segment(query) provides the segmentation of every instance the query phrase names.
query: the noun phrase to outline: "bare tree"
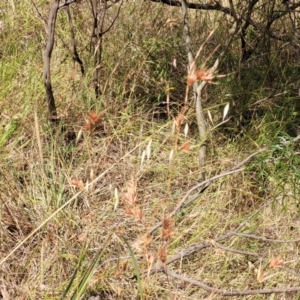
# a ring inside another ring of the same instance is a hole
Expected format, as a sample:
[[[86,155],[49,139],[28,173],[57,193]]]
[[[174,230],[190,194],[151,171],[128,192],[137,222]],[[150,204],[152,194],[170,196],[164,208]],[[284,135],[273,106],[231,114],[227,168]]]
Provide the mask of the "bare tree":
[[[105,21],[107,10],[115,4],[121,0],[115,0],[112,5],[108,5],[107,0],[98,1],[96,0],[90,0],[92,18],[93,22],[92,37],[92,44],[94,52],[94,65],[95,67],[93,75],[93,82],[95,93],[96,99],[101,95],[100,84],[100,66],[102,58],[103,46],[103,36],[111,29],[118,17],[123,1],[122,0],[120,5],[116,16],[111,23],[106,29],[105,26]]]
[[[82,75],[85,75],[85,70],[84,65],[79,56],[76,45],[74,26],[70,10],[69,5],[76,2],[76,0],[71,0],[60,3],[60,0],[53,0],[49,14],[47,28],[47,40],[44,52],[44,84],[46,92],[46,97],[50,119],[56,119],[57,115],[56,105],[51,80],[51,57],[54,46],[56,21],[58,12],[61,8],[67,8],[67,11],[71,34],[71,47],[74,60],[79,64]],[[93,0],[89,0],[91,9],[93,25],[91,34],[92,38],[92,51],[95,57],[93,80],[96,98],[101,94],[100,89],[100,65],[102,56],[103,44],[103,35],[111,29],[118,17],[121,6],[120,4],[117,15],[107,28],[104,28],[104,22],[107,9],[119,2],[120,0],[113,1],[112,4],[108,5],[106,0],[102,1]]]
[[[150,0],[153,2],[159,2],[166,5],[181,7],[183,19],[183,29],[186,49],[188,60],[188,71],[190,75],[195,72],[197,55],[194,58],[191,39],[192,40],[193,33],[190,29],[188,18],[188,10],[190,9],[219,11],[224,14],[232,17],[233,21],[231,28],[228,28],[227,38],[220,47],[220,51],[211,67],[206,70],[212,79],[219,66],[219,65],[234,37],[239,36],[240,40],[241,58],[242,63],[248,60],[260,45],[264,42],[265,51],[269,51],[268,42],[270,45],[270,39],[288,42],[299,48],[299,38],[295,32],[296,28],[292,34],[285,32],[285,34],[278,34],[278,30],[271,27],[277,20],[288,15],[292,22],[291,28],[295,28],[295,18],[293,14],[298,7],[300,7],[300,2],[292,3],[288,0],[278,4],[275,0],[268,1],[262,4],[257,0],[232,2],[234,1],[229,0],[229,7],[225,6],[219,1],[213,1],[209,4],[193,3],[186,0]],[[196,108],[196,116],[200,138],[202,139],[202,144],[199,155],[199,164],[201,168],[204,165],[206,157],[206,146],[205,141],[207,134],[205,118],[203,111],[202,92],[208,81],[207,80],[197,81],[193,82],[193,93],[195,97]],[[249,28],[254,32],[254,36],[248,37]]]

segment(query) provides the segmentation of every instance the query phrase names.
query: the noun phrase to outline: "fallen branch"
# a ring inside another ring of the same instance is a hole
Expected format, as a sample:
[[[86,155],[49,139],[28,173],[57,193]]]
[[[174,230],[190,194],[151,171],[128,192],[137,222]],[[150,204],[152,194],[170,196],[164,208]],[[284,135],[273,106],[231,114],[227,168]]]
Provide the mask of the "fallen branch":
[[[257,253],[253,252],[244,251],[235,249],[228,247],[222,245],[213,240],[211,243],[212,243],[212,245],[227,252],[229,252],[242,255],[253,256],[260,258],[264,257],[263,256]]]
[[[259,240],[264,242],[281,243],[295,243],[300,242],[300,239],[284,240],[272,239],[266,238],[262,236],[253,235],[253,234],[238,233],[234,233],[234,235],[242,237],[244,237]]]
[[[298,278],[300,278],[300,274],[296,272],[292,269],[285,267],[281,267],[279,268],[286,272],[293,275],[294,276]]]
[[[223,296],[239,296],[246,295],[267,294],[280,293],[293,292],[300,291],[300,287],[293,287],[273,288],[265,289],[243,290],[224,290],[210,286],[194,279],[181,275],[169,270],[162,270],[166,275],[182,281],[184,281],[190,284],[192,284],[201,288],[208,292],[211,292],[215,294],[219,294]]]
[[[181,260],[185,257],[205,248],[214,246],[223,250],[226,251],[242,255],[254,256],[263,259],[262,255],[252,252],[243,251],[224,246],[218,243],[218,242],[229,238],[234,236],[238,236],[257,239],[267,242],[278,242],[282,243],[287,242],[299,242],[299,239],[289,240],[282,240],[268,239],[263,237],[250,234],[244,234],[239,232],[243,226],[247,224],[250,220],[262,210],[271,204],[275,200],[270,200],[263,205],[240,224],[233,232],[229,232],[226,234],[216,238],[213,240],[193,246],[183,250],[179,253],[168,259],[165,265],[168,265],[178,260]],[[159,268],[153,269],[147,272],[148,276],[153,274],[157,272],[162,272],[169,276],[179,280],[181,280],[199,287],[208,292],[225,296],[237,296],[263,294],[283,293],[300,291],[300,287],[265,288],[264,289],[242,290],[232,290],[234,289],[227,290],[216,288],[199,281],[179,274],[169,270],[164,265]],[[281,266],[277,268],[286,272],[300,279],[300,274],[294,270],[289,268]],[[282,197],[277,197],[277,202]]]
[[[218,179],[241,171],[244,170],[244,165],[248,162],[255,156],[260,153],[267,150],[267,148],[264,148],[250,155],[241,162],[230,169],[221,173],[198,184],[194,186],[189,190],[187,191],[185,195],[175,208],[167,217],[167,218],[171,218],[175,215],[182,209],[190,204],[194,201],[199,197],[199,194],[203,193],[209,186],[211,184]],[[158,223],[149,230],[149,234],[151,234],[152,233],[162,225],[162,221]],[[197,189],[197,194],[187,202],[186,201],[190,194]]]
[[[168,265],[176,261],[188,256],[205,248],[212,247],[213,243],[211,242],[204,242],[197,245],[184,249],[167,260],[166,265]],[[243,221],[235,230],[227,233],[214,239],[215,242],[219,242],[234,236],[243,227],[255,216],[262,210],[273,202],[273,200],[270,200],[264,204]],[[160,268],[153,268],[150,272],[148,271],[144,273],[144,277],[146,275],[150,275],[154,274],[158,272],[162,272],[164,268],[162,267],[158,267]]]

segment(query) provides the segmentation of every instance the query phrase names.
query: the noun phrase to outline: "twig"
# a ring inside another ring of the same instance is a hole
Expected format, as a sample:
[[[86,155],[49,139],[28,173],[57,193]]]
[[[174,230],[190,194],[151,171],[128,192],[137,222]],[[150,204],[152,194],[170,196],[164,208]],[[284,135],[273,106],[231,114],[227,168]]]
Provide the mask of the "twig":
[[[273,288],[265,289],[243,290],[224,290],[217,288],[212,287],[201,282],[197,280],[189,278],[166,269],[167,270],[163,270],[164,273],[169,276],[186,282],[192,284],[201,288],[208,292],[212,292],[216,294],[220,294],[223,296],[237,296],[248,295],[265,294],[280,293],[293,292],[300,291],[300,287],[295,287]]]
[[[123,4],[123,0],[117,0],[119,1],[117,1],[113,4],[109,6],[107,4],[106,9],[107,9],[118,3],[120,1],[121,1],[120,5],[119,6],[115,17],[112,21],[111,23],[106,30],[103,31],[102,34],[103,35],[110,31],[111,27],[112,28],[119,16],[121,8]]]
[[[166,265],[168,265],[176,261],[192,254],[205,248],[211,247],[213,243],[205,242],[200,244],[184,249],[167,260]],[[230,232],[227,233],[214,239],[215,242],[219,242],[223,240],[227,239],[233,236],[244,226],[256,215],[262,210],[273,202],[273,200],[270,200],[262,205],[262,206],[245,219],[234,231]],[[158,268],[154,268],[149,272],[145,272],[144,276],[146,273],[151,275],[155,273],[163,271],[162,267]]]
[[[212,128],[209,130],[212,131],[226,123],[232,118],[230,117],[228,117],[228,118],[216,125]]]
[[[209,185],[218,179],[235,173],[239,172],[243,170],[242,166],[252,159],[253,157],[262,152],[268,150],[265,148],[262,149],[250,155],[241,162],[230,169],[204,181],[194,186],[189,190],[187,191],[185,195],[175,208],[167,217],[167,218],[171,218],[175,215],[183,208],[187,206],[199,197],[199,194],[203,192]],[[198,189],[202,189],[201,190],[197,192],[197,195],[185,203],[186,200],[193,191],[198,190]],[[152,233],[162,225],[162,224],[161,220],[159,223],[154,226],[150,229],[149,234],[151,234]]]
[[[298,239],[286,240],[272,239],[266,238],[262,236],[253,235],[253,234],[238,233],[234,233],[234,235],[242,237],[245,237],[253,239],[260,240],[265,242],[280,243],[293,243],[300,242],[300,238]]]
[[[175,255],[169,259],[168,258],[167,264],[169,264],[175,261],[191,254],[200,250],[204,248],[211,247],[211,243],[205,242],[207,243],[202,243],[198,245],[182,250],[180,253]],[[272,203],[272,201],[268,201],[257,210],[248,217],[232,232],[230,232],[214,239],[217,242],[221,241],[233,236],[237,232],[244,226],[248,223],[250,219],[251,219],[256,215],[263,209],[268,206]]]
[[[239,250],[224,246],[220,244],[215,241],[212,241],[211,243],[212,245],[225,251],[234,253],[242,255],[253,256],[260,258],[264,257],[263,256],[259,254],[254,252],[250,252]]]
[[[43,16],[40,11],[39,11],[37,6],[33,0],[31,0],[31,2],[40,18],[44,21],[45,24],[47,24],[47,21]]]
[[[204,10],[213,10],[222,12],[233,17],[234,13],[229,7],[222,6],[220,1],[216,2],[217,3],[207,4],[187,2],[187,6],[189,9]],[[251,18],[251,14],[243,14],[243,13],[238,16],[245,22],[253,26],[253,28],[259,32],[261,32],[263,27],[264,27],[262,23],[257,22]],[[291,42],[293,46],[299,47],[299,45],[291,40],[291,37],[288,35],[282,36],[284,35],[279,35],[275,34],[275,31],[269,30],[264,33],[273,38],[277,40]],[[287,9],[273,16],[272,23],[276,20],[291,12],[296,10],[300,6],[300,2],[296,2]],[[166,4],[172,6],[181,6],[181,1],[177,0],[150,0],[153,2],[157,2]]]
[[[69,0],[67,1],[66,1],[63,3],[59,5],[59,9],[67,6],[71,4],[76,2],[78,0]]]
[[[279,267],[279,269],[281,269],[286,272],[295,276],[296,277],[300,278],[300,274],[296,272],[292,269],[285,267]]]
[[[79,56],[77,49],[75,35],[75,31],[74,27],[71,13],[70,8],[68,5],[67,8],[66,7],[69,22],[70,28],[71,38],[71,42],[73,54],[73,59],[79,64],[81,72],[81,73],[84,77],[85,73],[84,65],[83,63]]]

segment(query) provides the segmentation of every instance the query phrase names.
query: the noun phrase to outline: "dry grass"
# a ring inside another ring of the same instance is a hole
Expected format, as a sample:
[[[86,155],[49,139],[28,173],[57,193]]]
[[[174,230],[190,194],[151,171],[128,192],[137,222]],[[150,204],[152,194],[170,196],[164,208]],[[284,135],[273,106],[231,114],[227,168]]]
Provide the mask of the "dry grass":
[[[259,123],[249,125],[252,131],[247,132],[237,142],[226,134],[234,124],[230,123],[227,128],[219,128],[209,133],[207,162],[204,170],[198,169],[198,151],[202,142],[197,138],[193,108],[189,109],[179,129],[173,122],[180,110],[177,100],[184,101],[185,81],[185,61],[183,49],[180,45],[181,32],[177,27],[167,28],[163,23],[169,18],[181,18],[178,10],[147,3],[142,5],[127,3],[115,28],[106,36],[103,63],[103,95],[98,102],[94,101],[91,83],[92,67],[88,69],[86,77],[82,79],[63,42],[67,41],[67,29],[63,26],[66,16],[60,14],[57,40],[52,61],[53,82],[61,122],[54,126],[48,122],[45,110],[42,70],[41,48],[44,44],[45,25],[33,7],[30,0],[20,2],[12,1],[0,5],[0,18],[6,27],[0,33],[0,80],[1,84],[0,99],[1,106],[0,125],[0,293],[3,299],[63,299],[88,299],[93,294],[105,299],[224,299],[224,297],[162,273],[150,274],[151,267],[163,267],[216,288],[242,290],[299,286],[299,274],[291,271],[299,269],[298,242],[282,242],[298,238],[299,219],[297,159],[296,144],[285,146],[278,140],[268,141],[269,131],[278,136],[285,123],[279,118],[277,124],[272,115],[261,119]],[[258,156],[245,170],[216,180],[188,206],[183,208],[171,219],[167,217],[190,189],[198,183],[198,175],[204,171],[208,179],[229,169],[266,144],[272,150]],[[216,123],[222,118],[222,103],[227,86],[212,100],[209,86],[206,104]],[[167,90],[171,90],[173,105],[170,119],[157,113],[158,107],[150,102],[162,100]],[[265,295],[234,296],[230,299],[297,299],[298,292]],[[81,43],[79,49],[88,64],[92,57],[87,48],[86,33],[89,27],[79,24],[77,36]],[[249,236],[232,235],[223,241],[215,241],[221,236],[233,231],[256,211],[239,232],[278,241],[268,241]],[[167,265],[168,259],[190,247],[203,243],[203,249]],[[178,70],[169,71],[169,61],[176,54],[179,63]],[[47,19],[47,4],[38,6],[41,14]],[[165,224],[149,235],[151,228],[162,220]],[[78,6],[76,10],[78,20],[87,13]],[[135,20],[139,17],[145,32],[136,28]],[[276,268],[268,265],[275,258],[282,260]],[[153,13],[152,18],[148,18],[150,8]],[[197,44],[205,37],[199,35]],[[185,136],[186,123],[190,129]],[[248,253],[234,253],[234,249]]]

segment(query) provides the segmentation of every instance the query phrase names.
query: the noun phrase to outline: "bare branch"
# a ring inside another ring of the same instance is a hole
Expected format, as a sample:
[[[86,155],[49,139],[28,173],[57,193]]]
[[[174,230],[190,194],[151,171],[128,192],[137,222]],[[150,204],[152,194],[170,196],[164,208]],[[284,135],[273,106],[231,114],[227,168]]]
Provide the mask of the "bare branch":
[[[212,245],[225,251],[237,254],[250,256],[254,256],[260,258],[264,257],[263,256],[257,253],[253,252],[244,251],[224,246],[220,244],[215,241],[211,241]]]
[[[224,12],[224,13],[232,15],[232,13],[230,9],[226,7],[221,6],[219,2],[218,3],[216,2],[212,4],[208,4],[196,3],[187,2],[187,8],[191,9],[208,10],[215,10]],[[172,6],[176,6],[180,7],[182,5],[181,2],[182,1],[174,0],[151,0],[152,2],[156,2],[166,4]]]
[[[80,66],[81,74],[84,75],[85,73],[84,66],[82,61],[79,56],[76,45],[75,36],[75,32],[73,23],[72,18],[71,11],[70,13],[70,8],[68,5],[66,9],[70,26],[71,36],[71,41],[73,53],[73,57],[74,61],[78,62],[79,66]]]
[[[220,5],[221,2],[216,2],[212,4],[208,4],[196,3],[187,2],[187,8],[191,9],[208,10],[214,10],[222,12],[226,14],[234,17],[235,12],[231,8]],[[244,21],[252,26],[258,31],[264,30],[264,25],[257,22],[251,18],[251,13],[249,14],[240,14],[239,17]],[[285,10],[281,12],[276,13],[272,18],[272,24],[276,20],[291,12],[296,10],[300,5],[299,1],[292,4]],[[274,39],[286,42],[291,42],[294,37],[286,36],[284,35],[280,36],[276,34],[273,31],[269,30],[265,33]],[[181,1],[177,0],[149,0],[153,2],[161,3],[172,6],[176,6],[181,7]],[[254,0],[249,2],[249,6],[255,5],[258,0]],[[298,43],[292,43],[294,46],[299,47]]]
[[[116,16],[113,20],[108,28],[104,31],[103,30],[103,34],[107,33],[113,26],[118,18],[120,13],[121,8],[123,4],[123,0],[118,0],[113,4],[119,3],[117,2],[121,1],[121,5],[120,3]],[[114,5],[109,5],[111,6],[107,6],[107,9],[113,6]]]
[[[67,6],[71,4],[76,2],[78,0],[67,0],[69,1],[65,0],[65,2],[59,5],[59,9]]]
[[[260,153],[267,150],[266,148],[261,149],[261,150],[251,154],[241,162],[230,169],[221,173],[198,184],[194,186],[189,190],[187,191],[185,195],[175,208],[167,217],[167,218],[171,218],[175,215],[183,208],[187,206],[199,197],[200,192],[201,193],[208,188],[209,185],[218,179],[244,170],[243,166],[248,162],[255,156]],[[150,229],[149,234],[151,234],[152,233],[162,225],[162,222],[160,222],[154,226]],[[197,195],[191,199],[186,203],[185,203],[190,194],[197,189]],[[201,189],[200,191],[198,190]]]
[[[252,235],[254,234],[239,233],[235,233],[233,234],[237,236],[244,237],[259,240],[263,241],[264,242],[281,243],[293,243],[300,242],[300,239],[283,240],[277,239],[272,239],[266,238],[262,236]]]
[[[168,265],[174,262],[201,250],[210,247],[214,244],[209,242],[204,242],[197,245],[192,246],[188,248],[184,249],[167,260],[166,265]],[[235,230],[227,233],[221,236],[214,238],[214,242],[219,242],[234,236],[255,216],[262,210],[268,206],[274,201],[270,200],[262,205],[262,206],[245,219]],[[145,272],[144,275],[150,275],[163,271],[163,267],[159,267],[161,268],[154,268],[150,271]],[[162,221],[160,223],[152,228],[149,232],[149,234],[162,225]],[[250,159],[254,155],[247,157],[242,163]],[[200,196],[198,194],[197,196],[190,200],[194,200]],[[169,216],[166,218],[170,218],[170,214]],[[188,203],[192,202],[193,201],[189,201]]]
[[[33,0],[31,0],[31,2],[35,9],[41,19],[42,20],[43,20],[46,25],[47,23],[47,21],[43,16],[40,11],[39,11],[37,6]]]
[[[213,246],[212,245],[212,243],[206,242],[200,244],[184,249],[180,252],[174,255],[170,258],[167,261],[167,265],[192,254],[196,252],[205,248]],[[244,220],[233,232],[229,232],[221,236],[214,238],[214,242],[219,242],[229,238],[233,236],[243,227],[255,216],[266,207],[270,205],[273,201],[268,201]],[[156,272],[161,270],[159,269],[160,270],[156,270]]]
[[[279,268],[288,273],[291,274],[296,277],[300,278],[300,274],[295,271],[292,269],[285,267],[279,267]]]
[[[93,27],[92,40],[94,52],[95,67],[93,75],[93,82],[96,98],[98,98],[103,91],[100,90],[99,77],[100,79],[100,66],[102,57],[103,45],[103,36],[112,28],[116,21],[119,16],[120,11],[123,1],[119,0],[114,1],[113,5],[108,5],[106,0],[104,0],[103,6],[97,7],[100,5],[99,1],[94,0],[90,0],[91,4],[91,8],[93,20]],[[104,28],[104,23],[107,11],[111,7],[116,4],[121,1],[116,16],[106,30]]]
[[[233,296],[252,295],[263,294],[284,293],[291,292],[300,291],[300,287],[294,287],[272,288],[266,289],[244,290],[232,290],[234,289],[227,290],[223,290],[218,288],[212,287],[197,280],[178,274],[172,271],[165,269],[167,270],[163,270],[163,271],[166,275],[177,279],[199,287],[203,289],[208,292],[210,292],[224,296]]]

